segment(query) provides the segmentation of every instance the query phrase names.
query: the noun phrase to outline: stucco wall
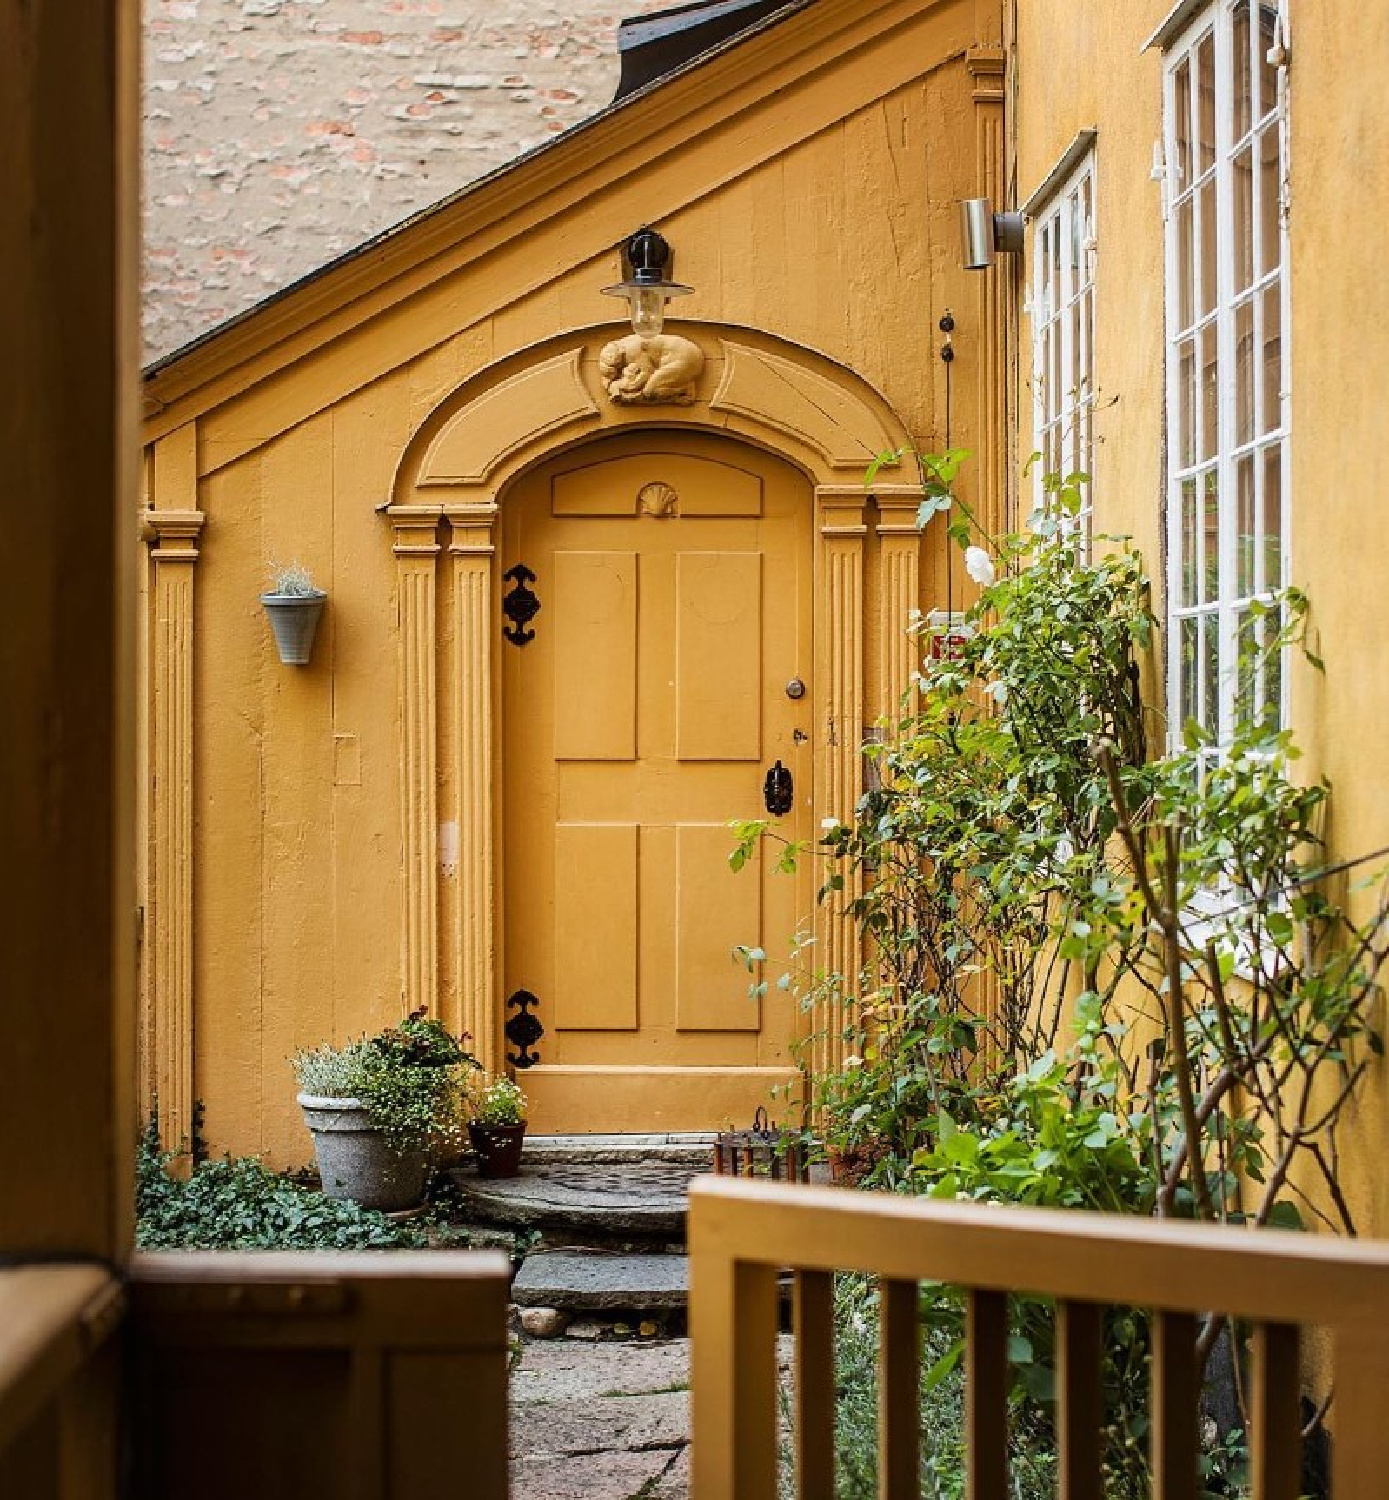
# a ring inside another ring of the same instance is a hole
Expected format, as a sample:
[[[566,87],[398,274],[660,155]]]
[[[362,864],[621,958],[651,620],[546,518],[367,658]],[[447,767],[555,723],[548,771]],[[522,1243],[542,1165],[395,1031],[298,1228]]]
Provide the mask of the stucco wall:
[[[390,521],[379,514],[404,447],[441,402],[479,370],[562,332],[621,316],[599,290],[619,273],[614,246],[646,218],[658,224],[676,249],[676,273],[696,289],[676,310],[693,321],[750,325],[825,353],[876,387],[924,445],[941,443],[945,369],[934,356],[936,319],[950,306],[957,317],[953,440],[973,446],[981,347],[977,306],[981,281],[959,268],[955,203],[978,186],[977,87],[963,54],[975,37],[973,9],[957,2],[926,10],[890,3],[866,17],[847,4],[814,7],[788,32],[814,53],[815,71],[766,76],[735,54],[711,66],[716,82],[683,80],[666,115],[639,103],[573,143],[574,154],[536,161],[429,231],[435,258],[405,292],[375,287],[322,331],[276,314],[266,337],[287,336],[292,353],[240,351],[235,372],[183,397],[194,377],[176,366],[150,388],[155,505],[204,513],[192,614],[192,1095],[204,1101],[214,1145],[292,1162],[308,1154],[286,1060],[294,1048],[379,1027],[398,1016],[402,991],[402,767],[398,660],[402,595]],[[312,667],[284,668],[275,660],[258,600],[269,561],[300,559],[331,596]],[[450,670],[449,556],[440,563],[439,723],[452,723],[460,687]],[[840,36],[818,37],[824,14],[870,38],[834,72],[819,63],[845,52]],[[939,537],[924,550],[922,606],[939,606]],[[165,920],[147,919],[146,984],[158,986]],[[190,463],[165,484],[159,455],[184,443]],[[440,752],[441,806],[449,806],[457,768]],[[152,718],[172,712],[155,662]],[[875,620],[879,601],[870,590],[863,619]]]
[[[1389,119],[1383,107],[1384,72],[1364,60],[1389,58],[1389,9],[1342,4],[1292,7],[1289,86],[1291,377],[1291,581],[1310,595],[1313,640],[1326,672],[1294,659],[1291,726],[1304,753],[1295,773],[1306,781],[1325,775],[1333,786],[1327,830],[1329,860],[1353,860],[1389,844],[1389,771],[1380,748],[1389,736],[1389,675],[1382,661],[1389,620],[1384,570],[1389,550],[1382,472],[1383,390],[1389,377],[1389,307],[1380,246],[1389,191]],[[1163,224],[1159,184],[1152,179],[1153,148],[1162,133],[1161,54],[1141,47],[1170,8],[1167,0],[1115,5],[1108,0],[1017,0],[1017,140],[1019,201],[1037,188],[1080,129],[1096,128],[1096,381],[1099,395],[1094,480],[1097,530],[1132,534],[1147,558],[1159,617],[1163,608],[1164,531]],[[1345,1171],[1365,1229],[1382,1235],[1389,1226],[1389,1186],[1378,1166],[1389,1143],[1389,1116],[1381,1068],[1362,1097]],[[1029,347],[1023,343],[1020,410],[1030,410]],[[1349,893],[1364,914],[1372,896]],[[1029,452],[1031,425],[1024,417],[1022,449]]]
[[[618,82],[616,34],[620,18],[660,9],[666,0],[145,0],[144,44],[145,357],[160,357],[354,246],[606,106]]]

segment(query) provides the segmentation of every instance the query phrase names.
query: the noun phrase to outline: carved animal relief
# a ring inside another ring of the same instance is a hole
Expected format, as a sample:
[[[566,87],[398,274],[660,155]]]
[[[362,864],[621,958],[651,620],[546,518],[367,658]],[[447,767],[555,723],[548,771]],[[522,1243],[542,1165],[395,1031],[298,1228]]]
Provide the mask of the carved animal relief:
[[[681,336],[668,334],[648,337],[633,334],[609,343],[599,353],[599,372],[610,399],[619,404],[692,404],[697,398],[696,387],[705,363],[705,356],[697,344]]]

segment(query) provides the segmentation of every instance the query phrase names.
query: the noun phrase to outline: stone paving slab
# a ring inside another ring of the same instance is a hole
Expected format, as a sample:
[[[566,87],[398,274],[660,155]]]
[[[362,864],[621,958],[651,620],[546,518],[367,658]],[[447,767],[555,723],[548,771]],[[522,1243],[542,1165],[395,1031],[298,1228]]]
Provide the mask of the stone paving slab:
[[[549,1454],[578,1456],[618,1449],[635,1452],[678,1449],[687,1443],[689,1434],[688,1391],[670,1391],[637,1395],[587,1397],[540,1403],[527,1403],[515,1410],[510,1431],[510,1450],[512,1459],[532,1459]]]
[[[513,1407],[518,1408],[573,1399],[596,1399],[684,1391],[688,1385],[688,1340],[678,1339],[659,1342],[581,1343],[566,1340],[525,1343],[520,1361],[511,1378]]]
[[[678,1460],[678,1454],[667,1452],[605,1452],[586,1456],[546,1455],[512,1462],[510,1473],[512,1500],[646,1500],[659,1490],[665,1475]],[[678,1492],[682,1500],[687,1486]],[[675,1492],[666,1492],[675,1500]]]
[[[658,1254],[609,1255],[566,1251],[547,1251],[527,1256],[513,1282],[512,1299],[520,1305],[556,1308],[572,1311],[593,1311],[607,1309],[653,1310],[684,1307],[688,1296],[688,1259],[684,1255]]]
[[[522,1167],[519,1177],[487,1181],[470,1169],[460,1169],[451,1174],[460,1196],[465,1217],[522,1228],[570,1228],[619,1235],[683,1235],[688,1185],[701,1169],[686,1165],[645,1160],[615,1163],[560,1162]]]

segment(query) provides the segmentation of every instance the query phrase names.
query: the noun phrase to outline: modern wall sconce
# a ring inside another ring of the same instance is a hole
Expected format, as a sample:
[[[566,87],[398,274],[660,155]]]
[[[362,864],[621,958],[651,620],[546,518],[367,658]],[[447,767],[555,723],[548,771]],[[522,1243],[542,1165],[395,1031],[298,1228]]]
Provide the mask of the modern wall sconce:
[[[975,198],[961,201],[962,266],[968,270],[982,270],[992,266],[997,253],[1021,253],[1024,241],[1024,219],[1021,213],[994,213],[989,198]]]
[[[630,237],[624,248],[624,259],[629,272],[627,279],[615,285],[603,288],[604,294],[626,298],[629,303],[632,328],[635,334],[647,338],[659,336],[663,330],[666,304],[670,299],[692,293],[693,288],[669,280],[667,274],[671,259],[671,248],[664,238],[649,227],[643,227]]]

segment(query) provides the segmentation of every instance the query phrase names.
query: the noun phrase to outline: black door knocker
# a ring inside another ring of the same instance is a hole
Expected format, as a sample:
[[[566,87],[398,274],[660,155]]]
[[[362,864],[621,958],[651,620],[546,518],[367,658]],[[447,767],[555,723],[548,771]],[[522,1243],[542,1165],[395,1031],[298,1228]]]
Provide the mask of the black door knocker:
[[[791,771],[778,759],[772,768],[768,770],[764,784],[764,802],[767,810],[772,816],[781,817],[791,811],[794,803],[794,785]]]

